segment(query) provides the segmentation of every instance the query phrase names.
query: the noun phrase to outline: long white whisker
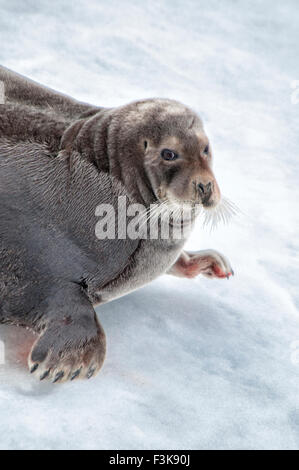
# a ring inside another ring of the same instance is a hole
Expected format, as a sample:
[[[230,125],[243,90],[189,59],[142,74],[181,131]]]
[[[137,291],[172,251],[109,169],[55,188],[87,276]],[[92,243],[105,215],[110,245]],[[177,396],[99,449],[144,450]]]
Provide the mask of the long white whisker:
[[[231,201],[227,198],[223,197],[219,203],[215,208],[206,210],[203,207],[203,211],[200,211],[200,216],[203,216],[203,227],[208,228],[212,231],[215,230],[218,225],[222,223],[226,225],[229,223],[231,219],[241,213],[240,209]]]
[[[139,225],[140,229],[144,227],[147,223],[155,217],[155,215],[160,213],[162,209],[168,202],[169,201],[163,201],[162,203],[158,203],[149,208],[146,212],[142,214],[142,216],[139,221]]]

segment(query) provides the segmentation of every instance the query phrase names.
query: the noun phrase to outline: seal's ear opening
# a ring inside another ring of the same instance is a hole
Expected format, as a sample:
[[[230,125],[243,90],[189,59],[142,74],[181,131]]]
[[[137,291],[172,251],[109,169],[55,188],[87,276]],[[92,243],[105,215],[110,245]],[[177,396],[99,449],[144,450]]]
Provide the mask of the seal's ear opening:
[[[144,141],[144,149],[146,150],[148,146],[148,142],[146,141]]]

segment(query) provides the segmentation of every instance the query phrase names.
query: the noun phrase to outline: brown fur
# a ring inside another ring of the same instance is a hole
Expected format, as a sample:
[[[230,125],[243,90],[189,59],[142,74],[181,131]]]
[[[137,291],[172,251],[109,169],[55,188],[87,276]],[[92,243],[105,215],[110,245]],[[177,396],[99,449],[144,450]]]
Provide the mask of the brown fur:
[[[215,206],[220,198],[220,192],[211,168],[212,156],[204,130],[200,119],[191,109],[173,100],[155,99],[135,102],[118,108],[101,108],[78,102],[0,67],[0,79],[5,85],[5,102],[0,107],[0,323],[9,322],[34,329],[39,335],[28,360],[32,372],[41,379],[50,378],[55,382],[80,377],[90,377],[99,371],[105,356],[105,335],[92,306],[112,300],[144,285],[164,273],[190,277],[199,273],[219,277],[228,276],[231,271],[229,263],[218,253],[208,252],[189,255],[183,251],[184,240],[167,239],[147,240],[97,240],[95,236],[95,210],[98,204],[108,202],[115,206],[120,195],[126,195],[130,202],[139,202],[148,207],[151,203],[167,201],[171,204]],[[179,155],[175,161],[164,161],[161,152],[166,148]]]

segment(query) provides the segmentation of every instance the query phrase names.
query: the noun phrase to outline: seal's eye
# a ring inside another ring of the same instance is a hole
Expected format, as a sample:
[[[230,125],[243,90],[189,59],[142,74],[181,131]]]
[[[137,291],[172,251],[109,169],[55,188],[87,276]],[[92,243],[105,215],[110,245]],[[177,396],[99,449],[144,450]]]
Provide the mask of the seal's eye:
[[[204,154],[207,156],[209,153],[209,145],[207,145],[204,150]]]
[[[163,149],[161,153],[162,158],[165,160],[170,161],[176,160],[178,157],[178,156],[174,151],[167,149]]]

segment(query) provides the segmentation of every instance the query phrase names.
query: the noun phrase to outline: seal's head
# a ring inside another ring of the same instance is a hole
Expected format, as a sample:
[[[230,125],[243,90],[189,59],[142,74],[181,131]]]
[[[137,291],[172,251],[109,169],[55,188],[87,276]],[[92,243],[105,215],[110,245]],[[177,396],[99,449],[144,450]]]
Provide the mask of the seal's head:
[[[210,143],[204,131],[202,122],[195,112],[186,106],[176,101],[161,99],[152,99],[134,103],[122,108],[118,115],[120,119],[117,133],[118,149],[122,149],[123,154],[117,158],[119,166],[126,166],[126,171],[130,173],[132,188],[142,172],[144,181],[148,181],[156,198],[161,201],[167,200],[172,203],[179,204],[200,204],[207,208],[216,206],[220,199],[220,191],[212,169],[212,153]],[[138,188],[144,187],[139,180]],[[131,165],[132,160],[134,161],[134,169]],[[135,172],[137,166],[139,171]]]
[[[111,109],[102,109],[94,115],[82,119],[71,126],[64,135],[61,148],[78,149],[81,154],[89,156],[90,160],[102,171],[106,171],[121,181],[134,198],[148,205],[158,200],[180,205],[202,205],[207,208],[215,207],[220,199],[220,191],[211,167],[212,161],[212,154],[209,141],[204,131],[202,122],[195,112],[186,106],[176,101],[164,99],[150,99]]]

